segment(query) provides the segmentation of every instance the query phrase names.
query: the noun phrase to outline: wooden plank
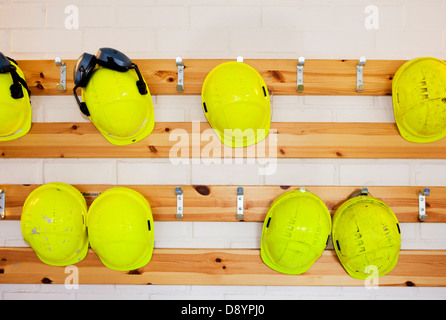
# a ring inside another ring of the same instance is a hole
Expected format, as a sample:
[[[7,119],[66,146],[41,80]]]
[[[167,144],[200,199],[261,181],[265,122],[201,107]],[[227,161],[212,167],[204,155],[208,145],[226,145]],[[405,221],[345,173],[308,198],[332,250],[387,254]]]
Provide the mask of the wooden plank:
[[[236,222],[236,196],[237,186],[209,186],[201,185],[191,186],[182,186],[184,197],[184,214],[183,221],[209,221]],[[368,187],[370,194],[384,201],[396,214],[399,222],[418,222],[418,194],[422,187],[380,186]],[[263,222],[269,209],[271,202],[279,195],[289,190],[300,189],[296,186],[244,186],[244,221],[253,222]],[[150,202],[155,221],[176,221],[176,197],[174,191],[176,186],[162,185],[123,185],[141,193]],[[6,220],[20,220],[23,205],[28,195],[40,185],[0,185],[0,188],[5,190],[6,196]],[[352,193],[361,188],[353,186],[308,186],[307,190],[313,192],[323,200],[332,214]],[[429,219],[425,222],[446,222],[446,187],[430,187],[431,193],[426,198],[426,206]],[[78,190],[83,193],[89,206],[98,195],[113,186],[109,185],[74,185]]]
[[[360,158],[377,159],[381,158],[410,159],[446,159],[446,139],[424,144],[408,142],[401,137],[395,123],[308,123],[276,122],[271,124],[270,135],[262,142],[247,148],[230,148],[223,145],[206,122],[157,122],[151,135],[136,143],[125,146],[116,146],[107,141],[91,123],[33,123],[30,132],[20,139],[0,142],[0,158],[169,158],[173,159],[182,158],[220,159],[225,158],[340,158]]]
[[[272,286],[276,285],[297,286],[364,286],[367,282],[351,278],[342,267],[333,250],[326,250],[307,272],[301,275],[287,275],[272,270],[263,263],[258,249],[155,249],[151,261],[145,266],[137,270],[120,272],[106,268],[91,248],[85,259],[76,265],[79,284],[134,284],[175,285],[265,285]],[[381,286],[417,286],[442,287],[446,286],[446,251],[401,250],[397,266],[389,273],[377,279],[373,284]],[[57,267],[46,265],[39,260],[31,248],[0,248],[0,283],[59,284],[64,284],[67,278],[74,275],[73,270],[68,270],[65,274],[65,267]]]
[[[391,95],[391,83],[394,75],[400,66],[404,64],[407,60],[368,60],[364,68],[364,76],[365,92],[359,94],[356,90],[356,66],[359,60],[337,60],[307,59],[304,68],[304,82],[305,88],[301,95]],[[76,60],[63,60],[67,65],[67,92],[59,93],[56,88],[60,75],[60,68],[55,65],[54,60],[18,60],[19,65],[24,72],[25,77],[33,95],[70,95],[74,86],[72,74]],[[259,72],[265,81],[269,90],[278,95],[297,95],[297,59],[245,59],[245,63],[249,64]],[[135,60],[148,84],[151,95],[178,94],[176,90],[177,76],[177,67],[174,59],[141,59]],[[201,94],[202,85],[207,74],[217,65],[230,60],[224,59],[184,59],[185,69],[185,85],[183,94]]]

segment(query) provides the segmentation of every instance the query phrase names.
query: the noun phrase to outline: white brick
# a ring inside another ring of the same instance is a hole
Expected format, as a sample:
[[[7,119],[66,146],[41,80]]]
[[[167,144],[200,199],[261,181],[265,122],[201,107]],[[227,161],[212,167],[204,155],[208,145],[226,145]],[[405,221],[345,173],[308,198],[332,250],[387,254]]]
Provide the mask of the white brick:
[[[207,122],[207,120],[202,109],[201,104],[201,95],[189,95],[185,96],[171,95],[161,95],[156,97],[157,101],[155,105],[155,117],[156,121],[163,121],[159,119],[165,119],[164,121],[178,121],[182,122],[185,121],[189,122],[192,121]],[[185,84],[187,87],[187,79]],[[157,111],[159,114],[158,116]]]
[[[189,165],[177,164],[173,164],[167,159],[154,160],[156,161],[141,162],[141,160],[119,160],[117,164],[118,180],[118,184],[148,184],[155,185],[159,184],[163,185],[176,184],[189,184],[189,175],[190,169]]]
[[[209,28],[221,27],[235,29],[235,28],[256,27],[260,26],[260,11],[257,7],[233,6],[229,7],[225,6],[214,6],[216,7],[208,6],[192,6],[190,9],[190,19],[192,27],[200,27]]]
[[[139,6],[127,6],[119,8],[118,12],[118,25],[120,28],[135,27],[149,27],[153,28],[172,27],[185,27],[188,23],[188,16],[186,7],[182,6],[168,6],[170,7],[156,6],[145,7]]]
[[[334,118],[333,117],[333,113],[331,109],[300,107],[301,108],[289,109],[281,108],[273,109],[271,121],[274,122],[332,122]]]
[[[297,31],[291,30],[264,30],[260,31],[256,29],[252,30],[247,30],[239,29],[241,30],[231,32],[231,37],[230,48],[232,52],[238,52],[243,55],[244,54],[262,53],[295,53],[299,51],[299,36]]]
[[[192,222],[187,222],[183,221],[179,222],[177,221],[173,222],[165,221],[155,221],[154,223],[155,237],[155,241],[166,239],[175,238],[191,238],[192,234]]]
[[[42,183],[43,179],[42,174],[42,161],[37,159],[36,160],[18,159],[4,159],[0,161],[0,179],[1,183],[6,184],[38,184]]]
[[[381,164],[340,164],[340,185],[358,185],[362,186],[383,185],[389,186],[410,185],[410,166],[406,164]]]
[[[196,238],[230,238],[231,240],[252,239],[260,239],[262,230],[263,223],[259,222],[220,222],[217,224],[214,222],[193,222],[193,236]]]
[[[389,123],[395,123],[394,117],[393,110],[385,109],[379,109],[363,107],[359,107],[357,108],[336,108],[335,112],[335,116],[336,122],[366,122]]]
[[[333,30],[334,31],[303,31],[303,49],[305,54],[309,55],[311,54],[313,59],[320,58],[330,59],[343,58],[358,58],[363,55],[365,55],[372,50],[372,35],[368,30],[348,31],[341,32]]]
[[[425,300],[446,300],[446,288],[438,287],[419,287],[417,293],[417,298]]]
[[[9,33],[8,31],[0,30],[0,46],[2,51],[1,52],[5,55],[9,55],[10,47],[10,38]]]
[[[435,241],[446,243],[446,223],[427,223],[429,224],[422,223],[424,224],[420,224],[421,238],[423,240],[437,240]]]
[[[396,30],[400,30],[404,28],[404,6],[395,6],[377,5],[379,14],[379,30],[392,31]],[[388,4],[390,3],[385,3]]]
[[[248,164],[246,159],[229,159],[229,161],[233,161],[229,164],[192,164],[191,171],[191,183],[198,185],[202,184],[221,185],[234,185],[238,184],[243,185],[251,185],[262,184],[263,176],[259,174],[259,168],[261,167],[258,163]],[[235,160],[242,160],[243,164],[235,164]]]
[[[372,96],[332,96],[318,95],[312,96],[314,95],[303,96],[305,106],[306,105],[317,106],[326,106],[324,107],[331,106],[372,106],[374,101]]]
[[[53,160],[45,160],[44,167],[44,179],[45,183],[56,182],[62,182],[70,184],[116,184],[116,167],[115,160],[111,159],[78,159],[80,160],[72,159],[55,159]]]
[[[415,2],[405,6],[405,26],[407,30],[411,30],[415,31],[420,30],[445,30],[444,20],[446,16],[446,9],[441,3],[435,4],[417,3]]]
[[[154,115],[157,122],[184,122],[185,120],[185,110],[179,108],[177,109],[176,109],[155,108],[154,109]]]
[[[74,52],[80,52],[82,47],[82,32],[79,30],[59,30],[61,29],[54,30],[34,29],[32,30],[15,30],[11,31],[11,50],[13,53],[18,52],[23,52],[27,53],[31,52],[42,53],[51,53],[54,57],[61,53]]]
[[[24,292],[7,292],[3,293],[3,299],[6,300],[50,300],[48,301],[57,300],[73,300],[76,298],[75,293],[74,291],[70,293],[61,294],[63,293],[46,293],[38,292],[34,293]]]
[[[226,31],[220,30],[216,30],[208,31],[210,30],[199,28],[201,29],[187,30],[175,30],[174,32],[162,29],[157,30],[157,47],[159,51],[167,53],[175,53],[176,55],[180,55],[185,52],[197,53],[194,58],[198,58],[202,56],[202,52],[217,52],[220,54],[228,49],[228,35]]]
[[[443,32],[438,30],[423,31],[383,31],[377,30],[375,33],[375,40],[376,46],[375,51],[378,52],[381,59],[393,58],[404,59],[412,59],[421,56],[435,56],[443,54]]]
[[[8,241],[15,240],[23,240],[21,229],[20,221],[10,221],[4,220],[6,221],[1,221],[0,226],[0,240]]]
[[[430,164],[426,163],[415,165],[415,185],[436,186],[445,186],[446,182],[446,161],[441,161],[441,164]]]
[[[153,31],[138,28],[134,29],[91,29],[87,32],[84,33],[84,51],[88,52],[95,55],[100,47],[113,47],[123,52],[131,58],[134,59],[133,53],[144,53],[145,58],[149,58],[146,53],[155,51],[155,40]],[[82,51],[78,49],[80,55]],[[82,49],[82,46],[78,47]]]
[[[305,160],[290,160],[279,160],[276,173],[272,175],[265,176],[265,184],[270,185],[295,185],[299,186],[320,185],[333,185],[334,183],[335,166],[332,164],[319,161]]]
[[[262,8],[262,26],[267,27],[285,28],[286,29],[295,28],[299,30],[329,30],[333,28],[333,9],[329,6],[306,6],[302,7],[292,6],[266,6]]]
[[[0,6],[0,28],[16,29],[23,28],[39,28],[43,26],[44,16],[44,11],[42,5],[37,5],[30,4],[26,5]]]
[[[90,122],[90,120],[80,112],[78,105],[77,105],[73,96],[69,95],[70,96],[32,96],[31,98],[33,110],[33,117],[35,112],[34,108],[38,109],[37,111],[42,114],[37,118],[33,118],[33,122]]]

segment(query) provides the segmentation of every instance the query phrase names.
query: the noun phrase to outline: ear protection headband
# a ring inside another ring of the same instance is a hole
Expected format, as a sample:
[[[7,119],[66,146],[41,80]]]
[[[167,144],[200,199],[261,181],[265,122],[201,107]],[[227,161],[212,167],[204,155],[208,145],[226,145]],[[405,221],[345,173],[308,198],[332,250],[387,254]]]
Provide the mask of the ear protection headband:
[[[90,113],[85,102],[81,102],[76,92],[79,87],[85,88],[90,80],[96,65],[116,71],[125,72],[131,69],[135,70],[138,76],[138,80],[136,81],[136,85],[140,94],[145,96],[148,92],[145,83],[137,65],[129,58],[124,54],[117,50],[110,48],[100,48],[96,56],[86,53],[82,54],[75,65],[74,72],[74,81],[75,85],[73,92],[80,109],[83,114],[90,117]]]
[[[22,86],[26,89],[29,95],[32,94],[28,88],[26,81],[17,73],[17,69],[11,62],[11,61],[17,64],[12,58],[6,57],[0,52],[0,74],[6,73],[10,73],[13,81],[13,83],[10,87],[11,97],[14,99],[19,99],[24,97]]]

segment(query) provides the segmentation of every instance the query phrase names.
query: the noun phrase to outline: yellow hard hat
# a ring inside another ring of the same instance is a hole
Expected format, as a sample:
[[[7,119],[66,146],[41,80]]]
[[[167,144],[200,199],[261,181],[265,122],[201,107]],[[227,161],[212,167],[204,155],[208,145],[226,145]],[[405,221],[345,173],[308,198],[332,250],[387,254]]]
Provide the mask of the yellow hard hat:
[[[27,86],[23,72],[18,66],[16,62],[0,53],[0,137],[0,141],[7,141],[16,139],[21,137],[29,132],[31,125],[31,114],[30,93]]]
[[[151,259],[154,243],[153,219],[151,209],[149,203],[141,194],[134,190],[124,187],[114,187],[100,194],[93,202],[88,211],[87,218],[87,224],[91,248],[97,253],[104,265],[111,269],[123,271],[135,270],[147,264]]]
[[[328,242],[331,232],[331,216],[326,206],[321,199],[312,193],[302,189],[287,192],[281,195],[274,200],[267,215],[263,226],[261,242],[261,257],[264,263],[271,268],[277,271],[288,274],[301,274],[308,270],[313,264],[322,254]]]
[[[74,71],[75,88],[72,90],[82,112],[87,115],[95,126],[108,141],[116,145],[128,145],[142,140],[152,132],[154,127],[154,109],[149,89],[136,64],[131,61],[127,56],[115,49],[109,48],[101,48],[96,56],[86,53],[81,56],[75,66]],[[82,103],[78,97],[76,91],[78,87],[82,88]]]
[[[422,57],[406,62],[396,73],[393,79],[392,86],[393,104],[395,120],[401,135],[407,141],[419,143],[424,143],[436,141],[446,136],[446,63],[439,59],[428,57]]]
[[[57,266],[65,266],[77,263],[82,260],[86,256],[88,249],[88,238],[86,230],[85,218],[87,211],[87,207],[85,199],[77,189],[70,185],[63,183],[50,183],[41,186],[30,193],[25,202],[23,207],[21,219],[21,228],[24,239],[32,248],[40,260],[47,264]]]
[[[243,147],[252,145],[266,138],[269,133],[271,116],[270,97],[264,80],[256,70],[247,64],[240,62],[231,61],[223,63],[215,67],[207,76],[203,84],[202,91],[202,102],[203,108],[206,118],[220,140],[226,145],[232,147]]]
[[[392,270],[397,263],[401,244],[401,237],[399,224],[395,215],[392,211],[385,203],[378,199],[367,195],[361,195],[352,198],[344,202],[336,211],[333,217],[333,243],[338,257],[345,270],[354,278],[363,280],[376,278],[386,274]]]

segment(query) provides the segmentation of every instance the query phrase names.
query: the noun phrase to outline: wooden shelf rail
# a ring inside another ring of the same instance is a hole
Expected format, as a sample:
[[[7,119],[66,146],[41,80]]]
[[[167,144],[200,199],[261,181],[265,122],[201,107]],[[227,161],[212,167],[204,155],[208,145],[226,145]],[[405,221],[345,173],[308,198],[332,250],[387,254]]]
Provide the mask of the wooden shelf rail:
[[[287,275],[272,270],[263,263],[260,257],[260,249],[155,249],[151,261],[145,266],[137,270],[123,272],[111,270],[104,266],[98,257],[91,249],[84,260],[75,265],[78,269],[74,271],[70,269],[66,272],[65,267],[57,267],[46,265],[39,260],[31,248],[0,248],[0,283],[59,284],[64,284],[68,277],[78,276],[79,284],[122,284],[163,285],[245,285],[318,286],[364,286],[366,282],[351,278],[342,267],[334,251],[327,249],[306,273],[299,275]],[[378,278],[373,284],[381,286],[417,286],[442,287],[446,286],[446,251],[401,250],[397,266],[388,274]]]
[[[304,90],[301,94],[297,92],[297,69],[298,57],[294,59],[244,59],[245,63],[250,65],[258,71],[265,81],[269,90],[278,95],[391,95],[391,85],[394,74],[407,60],[367,60],[363,73],[364,77],[365,91],[361,93],[356,92],[356,66],[360,60],[334,60],[306,59],[304,69]],[[65,60],[61,57],[67,66],[67,91],[62,93],[57,91],[56,87],[60,79],[60,68],[56,66],[54,60],[21,60],[17,61],[20,67],[24,72],[28,85],[33,95],[70,95],[74,86],[72,74],[76,60]],[[146,59],[134,60],[138,65],[148,85],[152,95],[178,94],[176,90],[177,78],[177,68],[175,58],[171,59]],[[224,59],[184,59],[184,92],[180,94],[201,94],[202,85],[206,76],[214,67],[223,62],[234,60]]]
[[[408,159],[446,159],[446,139],[424,144],[408,142],[401,137],[395,123],[338,123],[272,122],[269,136],[262,142],[247,148],[230,148],[222,145],[207,122],[157,122],[151,135],[136,143],[125,146],[116,146],[107,141],[91,123],[33,123],[30,132],[20,139],[0,142],[0,158],[172,158],[255,158],[360,158],[377,159],[381,158]]]
[[[237,186],[211,186],[199,185],[193,186],[180,186],[183,190],[184,221],[222,221],[226,222],[237,221],[236,216],[237,209],[236,204]],[[418,222],[418,194],[424,187],[380,186],[367,187],[370,194],[384,201],[396,214],[399,222]],[[300,189],[296,186],[244,186],[244,221],[253,222],[263,222],[273,200],[281,194],[289,190]],[[150,203],[155,221],[176,221],[176,204],[175,185],[124,185],[141,193]],[[30,193],[40,185],[0,185],[0,189],[5,190],[6,197],[6,220],[20,220],[23,204]],[[314,193],[323,200],[332,214],[350,195],[362,187],[348,186],[308,186],[307,190]],[[430,218],[425,222],[446,222],[446,187],[430,187],[430,195],[426,197],[426,212]],[[102,192],[114,186],[111,185],[73,185],[86,197],[88,207],[96,197]]]

